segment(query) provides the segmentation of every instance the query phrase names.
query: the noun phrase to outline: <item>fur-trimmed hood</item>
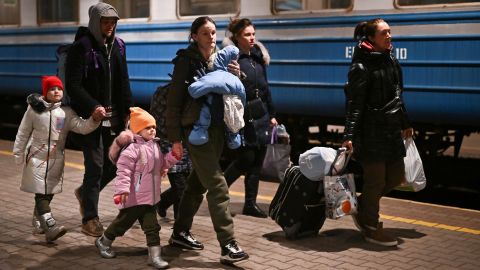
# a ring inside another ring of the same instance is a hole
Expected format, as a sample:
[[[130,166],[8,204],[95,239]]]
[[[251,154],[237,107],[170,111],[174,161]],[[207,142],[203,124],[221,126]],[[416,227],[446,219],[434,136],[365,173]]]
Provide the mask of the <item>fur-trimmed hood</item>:
[[[46,101],[45,101],[43,96],[37,93],[32,93],[34,94],[30,94],[27,98],[27,104],[29,104],[35,112],[40,113],[44,112],[48,110],[52,110],[57,108],[61,106],[61,102],[53,103],[53,104]]]
[[[260,41],[256,40],[255,46],[256,45],[260,51],[262,55],[263,60],[267,66],[269,65],[270,61],[270,57],[269,53],[267,49]],[[236,46],[236,45],[229,37],[225,37],[222,42],[222,48],[226,47],[227,46],[232,45]]]
[[[121,151],[123,149],[127,146],[134,141],[134,135],[132,131],[130,130],[124,130],[116,137],[109,149],[109,158],[114,165],[117,161]]]

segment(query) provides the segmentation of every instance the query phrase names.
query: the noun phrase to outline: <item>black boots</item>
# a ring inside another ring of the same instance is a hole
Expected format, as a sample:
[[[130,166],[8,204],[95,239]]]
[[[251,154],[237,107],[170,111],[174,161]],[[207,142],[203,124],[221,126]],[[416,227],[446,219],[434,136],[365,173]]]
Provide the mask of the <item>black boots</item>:
[[[245,177],[245,201],[243,210],[243,214],[246,215],[261,218],[266,218],[267,214],[260,209],[256,202],[256,198],[258,193],[259,183],[259,175],[253,174],[247,174]]]
[[[245,201],[243,210],[243,214],[245,215],[262,218],[266,218],[267,214],[260,209],[256,202],[256,198],[258,193],[259,183],[259,175],[255,174],[247,174],[244,181],[245,185]],[[227,184],[230,187],[235,181],[237,179],[242,175],[242,172],[239,170],[232,164],[225,170],[224,174]]]
[[[267,216],[267,214],[261,210],[257,204],[256,203],[252,204],[249,204],[245,203],[243,210],[243,214],[246,215],[261,218],[266,218]]]
[[[224,176],[226,180],[228,187],[230,187],[242,174],[242,172],[236,168],[235,163],[232,163],[224,172]]]

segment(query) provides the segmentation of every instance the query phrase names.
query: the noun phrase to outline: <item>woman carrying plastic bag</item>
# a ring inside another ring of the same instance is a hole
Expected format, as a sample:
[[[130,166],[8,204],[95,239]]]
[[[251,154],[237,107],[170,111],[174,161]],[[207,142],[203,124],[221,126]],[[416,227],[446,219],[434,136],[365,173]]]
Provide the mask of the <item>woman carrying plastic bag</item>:
[[[286,169],[290,166],[290,157],[291,147],[289,144],[289,135],[286,130],[283,124],[281,124],[273,127],[271,135],[271,140],[269,145],[267,145],[267,149],[260,175],[265,179],[270,179],[282,181],[284,177]]]
[[[406,157],[404,158],[405,170],[405,178],[401,185],[395,188],[398,190],[417,192],[425,188],[426,184],[426,177],[423,168],[423,164],[419,153],[412,137],[409,137],[404,140],[406,152]]]

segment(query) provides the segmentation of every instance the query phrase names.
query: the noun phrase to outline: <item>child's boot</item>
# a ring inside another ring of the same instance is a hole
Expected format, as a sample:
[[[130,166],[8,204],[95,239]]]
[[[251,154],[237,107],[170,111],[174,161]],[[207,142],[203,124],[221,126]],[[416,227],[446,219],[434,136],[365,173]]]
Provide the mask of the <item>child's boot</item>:
[[[112,250],[111,245],[112,247],[113,240],[108,239],[103,233],[102,236],[96,239],[95,244],[98,249],[101,256],[108,259],[113,258],[116,256],[116,253]]]
[[[31,232],[35,235],[36,234],[44,234],[45,232],[42,227],[40,222],[36,214],[36,213],[35,209],[32,216],[32,220],[33,232]]]
[[[45,236],[47,243],[50,243],[54,241],[62,236],[66,233],[66,228],[65,230],[64,226],[60,226],[56,225],[56,222],[51,213],[52,212],[49,212],[44,214],[39,217],[40,221],[42,227],[45,232]]]
[[[148,265],[150,265],[158,269],[164,269],[168,267],[169,266],[168,262],[164,261],[161,257],[161,246],[159,245],[157,246],[152,246],[148,247]]]

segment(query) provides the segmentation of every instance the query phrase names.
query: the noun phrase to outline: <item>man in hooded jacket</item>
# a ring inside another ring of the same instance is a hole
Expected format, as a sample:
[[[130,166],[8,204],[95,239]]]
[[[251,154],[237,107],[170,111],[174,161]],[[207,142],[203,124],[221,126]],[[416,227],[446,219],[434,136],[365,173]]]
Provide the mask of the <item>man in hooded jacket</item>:
[[[77,40],[68,51],[65,77],[67,92],[71,100],[71,106],[79,116],[87,119],[98,106],[103,111],[105,116],[99,128],[87,135],[81,135],[76,139],[81,143],[84,157],[85,172],[82,185],[75,190],[75,195],[79,201],[82,218],[82,232],[88,235],[99,237],[104,232],[98,216],[98,207],[99,193],[115,176],[115,167],[108,158],[108,149],[117,134],[124,129],[126,120],[129,114],[129,107],[133,106],[126,60],[125,46],[122,40],[114,37],[119,16],[115,8],[108,4],[101,2],[89,8],[89,20],[88,29],[80,28],[77,34],[83,33],[83,37],[76,37]],[[90,48],[84,45],[90,43]]]

